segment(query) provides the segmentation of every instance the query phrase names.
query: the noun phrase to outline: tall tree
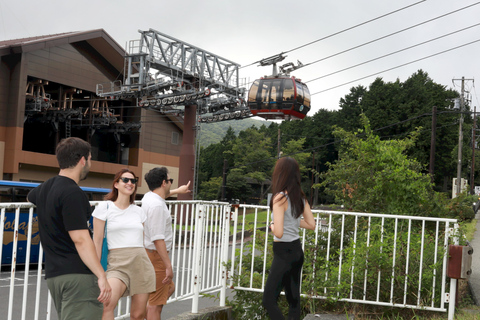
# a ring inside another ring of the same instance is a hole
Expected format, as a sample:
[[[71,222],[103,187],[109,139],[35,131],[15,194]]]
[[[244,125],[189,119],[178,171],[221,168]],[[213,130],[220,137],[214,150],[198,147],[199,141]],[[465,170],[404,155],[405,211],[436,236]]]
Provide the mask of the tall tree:
[[[428,171],[431,144],[432,118],[433,105],[437,107],[437,135],[436,144],[441,147],[435,148],[435,181],[437,190],[448,191],[451,182],[445,184],[445,176],[449,182],[456,174],[455,158],[452,151],[458,143],[458,120],[460,116],[458,110],[454,110],[452,100],[458,97],[458,93],[434,82],[425,71],[419,70],[410,77],[403,83],[398,80],[388,83],[378,77],[366,90],[362,87],[352,88],[351,93],[341,100],[339,115],[339,125],[346,130],[350,130],[361,127],[359,120],[355,115],[362,111],[369,118],[372,129],[383,139],[392,139],[405,137],[417,128],[422,128],[414,148],[409,148],[408,155],[418,160],[423,166],[424,173]],[[466,117],[467,128],[471,121],[470,117]]]
[[[325,179],[322,184],[327,187],[327,191],[333,194],[337,202],[355,211],[374,212],[388,214],[401,214],[425,216],[439,215],[443,213],[432,187],[429,176],[421,171],[422,165],[417,161],[408,157],[405,152],[415,145],[415,140],[419,135],[418,131],[403,139],[382,140],[372,131],[367,117],[362,114],[361,118],[364,128],[355,133],[346,131],[340,128],[335,131],[335,135],[342,139],[338,162],[330,165],[329,170],[323,175]]]

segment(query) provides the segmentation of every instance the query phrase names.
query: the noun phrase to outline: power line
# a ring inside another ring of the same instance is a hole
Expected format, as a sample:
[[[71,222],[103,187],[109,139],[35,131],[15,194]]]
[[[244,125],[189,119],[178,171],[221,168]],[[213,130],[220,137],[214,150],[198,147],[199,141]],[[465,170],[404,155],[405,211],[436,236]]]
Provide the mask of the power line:
[[[420,23],[398,31],[376,39],[365,43],[340,52],[304,65],[303,67],[313,64],[355,49],[380,40],[405,31],[433,21],[469,8],[479,4],[480,2],[477,2],[455,10]],[[444,35],[400,50],[367,61],[329,74],[304,82],[307,83],[336,74],[379,59],[413,48],[413,47],[422,45],[429,42],[434,41],[446,36],[472,28],[479,25],[480,23]],[[472,42],[422,58],[391,68],[363,77],[314,93],[312,95],[325,92],[360,80],[405,66],[449,51],[478,42],[479,40]],[[299,48],[333,36],[380,18],[384,16],[381,16],[333,34],[288,51],[286,52],[290,52]],[[408,6],[401,9],[397,10],[385,15],[385,16],[409,7]],[[420,1],[410,6],[412,6],[422,2]],[[258,61],[251,64],[252,65],[259,62]],[[245,86],[249,84],[248,82]]]
[[[302,153],[306,153],[335,144],[340,143],[346,139],[339,139],[321,145],[303,149],[297,152],[283,156],[293,156]],[[410,121],[427,116],[432,116],[432,113],[424,113],[386,126],[380,128],[372,129],[372,132],[374,132],[382,130]],[[278,156],[274,156],[261,160],[255,161],[237,166],[229,167],[229,169],[237,168],[248,165],[256,164],[269,161],[276,160]],[[471,114],[472,112],[449,111],[445,110],[437,113],[437,114],[446,113],[467,113]],[[366,133],[363,133],[356,135],[357,137],[361,137],[366,135]],[[449,124],[436,128],[441,128],[453,125],[454,124]]]
[[[297,47],[281,53],[282,54],[291,52],[302,48],[313,44],[323,40],[327,39],[345,32],[356,28],[385,17],[401,11],[419,4],[424,2],[427,0],[422,0],[410,5],[401,8],[382,15],[353,26],[334,33],[324,37],[318,39]],[[243,68],[259,63],[261,60],[254,62],[245,66],[240,67],[240,69]]]
[[[312,82],[347,70],[349,70],[359,66],[367,64],[371,62],[376,61],[389,56],[417,47],[437,40],[466,30],[480,25],[480,23],[478,23],[468,27],[457,30],[449,33],[417,44],[398,50],[378,57],[343,69],[327,74],[305,82],[306,83]],[[330,57],[336,56],[333,55],[326,58],[315,61],[317,62],[321,61]],[[350,50],[343,51],[342,53]]]
[[[451,51],[470,45],[480,41],[480,39],[477,39],[477,40],[458,46],[449,49],[421,58],[402,64],[395,67],[389,68],[357,79],[343,83],[344,84],[337,85],[324,90],[319,91],[311,94],[312,96],[321,93],[352,83],[377,75],[383,73],[414,63],[420,61]]]
[[[305,64],[301,67],[305,67],[318,62],[325,60],[329,58],[334,57],[339,55],[350,51],[364,46],[392,36],[403,32],[417,27],[431,22],[447,16],[458,12],[479,4],[480,4],[480,2],[475,3],[453,11],[447,13],[428,20],[400,30],[389,34],[370,41],[364,43],[345,50],[335,54],[315,61],[310,63]]]
[[[340,34],[358,27],[369,23],[382,18],[401,11],[419,4],[425,2],[425,0],[423,0],[399,9],[393,11],[375,18],[362,23],[356,25],[337,32],[325,37],[321,38],[311,42],[295,48],[285,52],[286,53],[288,53],[299,49],[315,43],[329,38],[334,36]]]

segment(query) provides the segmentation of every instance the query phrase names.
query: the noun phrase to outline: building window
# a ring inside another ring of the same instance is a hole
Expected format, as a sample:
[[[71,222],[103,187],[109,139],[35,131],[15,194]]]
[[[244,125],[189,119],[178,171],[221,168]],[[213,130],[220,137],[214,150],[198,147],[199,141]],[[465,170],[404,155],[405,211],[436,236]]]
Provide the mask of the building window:
[[[179,133],[177,132],[172,132],[171,143],[174,145],[178,145],[179,143]]]

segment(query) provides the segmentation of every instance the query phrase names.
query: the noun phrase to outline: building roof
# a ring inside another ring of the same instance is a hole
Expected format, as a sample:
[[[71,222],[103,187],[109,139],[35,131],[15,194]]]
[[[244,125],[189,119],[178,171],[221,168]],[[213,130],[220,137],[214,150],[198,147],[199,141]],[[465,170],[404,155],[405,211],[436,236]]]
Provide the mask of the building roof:
[[[0,57],[7,55],[24,53],[36,50],[39,50],[51,47],[85,41],[112,64],[117,70],[123,70],[125,51],[111,36],[102,29],[96,29],[96,30],[68,32],[56,34],[31,37],[27,38],[16,39],[0,41]]]
[[[127,53],[104,29],[97,29],[87,31],[75,31],[49,35],[38,36],[25,38],[0,41],[0,57],[15,54],[19,54],[61,45],[85,41],[110,63],[116,69],[123,74],[124,60]],[[183,118],[175,115],[168,115],[166,116],[183,131]]]

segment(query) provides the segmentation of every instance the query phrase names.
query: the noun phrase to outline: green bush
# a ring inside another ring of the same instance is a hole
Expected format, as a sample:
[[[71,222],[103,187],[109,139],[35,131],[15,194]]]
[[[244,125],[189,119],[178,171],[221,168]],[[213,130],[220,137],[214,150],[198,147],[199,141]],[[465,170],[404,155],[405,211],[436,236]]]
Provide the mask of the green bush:
[[[460,220],[460,221],[471,220],[475,218],[475,214],[473,210],[473,204],[478,201],[478,195],[470,195],[466,190],[458,196],[450,200],[446,205],[447,215],[448,217]]]
[[[417,305],[417,301],[424,306],[440,306],[441,277],[444,252],[442,243],[436,243],[435,238],[437,227],[436,222],[426,222],[422,233],[422,221],[412,221],[398,220],[395,234],[395,221],[385,220],[382,227],[381,219],[349,216],[332,216],[333,226],[340,226],[343,219],[344,239],[340,237],[340,228],[332,228],[330,238],[330,245],[327,246],[327,234],[320,233],[316,242],[314,232],[308,231],[305,238],[305,260],[303,268],[302,293],[306,295],[302,300],[302,317],[329,308],[338,310],[340,305],[339,300],[343,298],[362,300],[376,300],[401,304]],[[271,238],[268,239],[266,260],[264,260],[265,233],[257,230],[256,241],[245,244],[239,273],[237,264],[234,277],[234,285],[249,288],[252,278],[252,288],[262,289],[273,259]],[[233,315],[235,319],[268,319],[262,305],[262,293],[239,290],[235,290],[235,298],[228,303],[233,306]],[[279,299],[279,305],[286,316],[288,310],[288,305],[285,298],[282,294]],[[252,272],[252,252],[257,252],[253,259],[253,275]],[[438,230],[440,239],[445,228]],[[264,264],[266,272],[265,276],[262,275]],[[238,263],[240,251],[236,252]]]

